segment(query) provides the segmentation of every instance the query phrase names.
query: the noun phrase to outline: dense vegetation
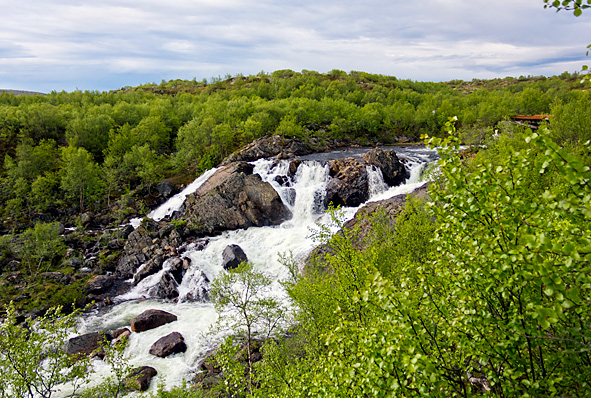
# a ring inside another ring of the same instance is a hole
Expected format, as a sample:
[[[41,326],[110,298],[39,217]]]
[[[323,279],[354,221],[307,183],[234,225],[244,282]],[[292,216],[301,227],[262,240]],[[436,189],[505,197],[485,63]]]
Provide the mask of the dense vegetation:
[[[143,216],[156,200],[155,184],[165,178],[178,186],[192,180],[196,175],[218,163],[237,148],[260,137],[276,134],[304,139],[329,140],[366,145],[418,141],[421,134],[442,135],[448,117],[458,115],[457,129],[462,140],[469,144],[481,144],[514,114],[552,114],[552,131],[558,141],[573,146],[576,140],[591,136],[591,117],[588,111],[589,96],[577,75],[563,74],[557,77],[529,77],[435,83],[400,80],[394,77],[336,70],[323,74],[311,71],[280,70],[269,74],[262,72],[254,76],[238,76],[204,82],[176,80],[110,92],[80,92],[17,96],[0,92],[0,177],[0,267],[3,277],[0,281],[0,303],[18,300],[18,306],[29,310],[50,305],[66,305],[81,298],[81,278],[64,258],[66,247],[58,242],[64,227],[85,226],[81,214],[89,211],[100,217],[103,226],[120,224],[132,216]],[[50,278],[56,270],[77,281],[68,287]],[[45,234],[52,243],[49,247],[35,247],[29,244],[38,234]],[[102,271],[114,261],[114,253],[100,258]],[[88,237],[81,235],[78,240],[82,246]]]
[[[0,94],[0,155],[4,160],[0,165],[0,212],[5,233],[30,227],[30,220],[48,221],[68,218],[88,210],[99,212],[109,210],[119,218],[140,210],[140,206],[130,210],[120,198],[131,192],[147,206],[153,184],[164,178],[185,175],[191,177],[215,165],[240,146],[266,135],[275,134],[308,138],[335,139],[366,144],[378,142],[393,143],[402,135],[416,142],[421,134],[438,134],[449,116],[459,116],[458,129],[466,139],[481,140],[487,129],[515,114],[553,113],[558,123],[579,123],[581,128],[587,128],[588,120],[567,120],[585,107],[589,94],[581,89],[578,77],[565,73],[559,77],[511,78],[472,82],[424,83],[359,72],[347,73],[335,70],[325,74],[309,71],[297,72],[282,70],[270,74],[214,80],[208,83],[176,80],[105,93],[92,92],[52,93],[45,96],[16,96],[6,93]]]
[[[365,250],[357,250],[356,231],[346,231],[329,239],[334,252],[286,285],[292,299],[297,305],[298,321],[294,335],[266,346],[267,357],[259,371],[261,391],[253,395],[285,397],[304,396],[346,397],[373,396],[589,396],[591,375],[590,340],[591,254],[589,141],[581,141],[576,154],[557,145],[545,127],[540,133],[505,131],[471,159],[462,159],[457,150],[457,137],[428,139],[432,145],[442,146],[441,177],[430,186],[430,202],[411,200],[393,225],[378,216],[374,222],[374,236]]]

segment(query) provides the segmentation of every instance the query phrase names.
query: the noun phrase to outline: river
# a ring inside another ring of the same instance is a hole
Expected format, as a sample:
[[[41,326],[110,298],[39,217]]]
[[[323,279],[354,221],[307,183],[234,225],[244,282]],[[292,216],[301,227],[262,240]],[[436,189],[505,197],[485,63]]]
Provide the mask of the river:
[[[132,366],[148,365],[157,369],[158,374],[152,382],[149,391],[155,391],[159,384],[167,388],[181,384],[183,380],[191,380],[195,373],[197,363],[223,336],[224,332],[211,332],[211,328],[216,322],[218,316],[211,303],[199,303],[186,300],[187,295],[194,295],[208,287],[208,282],[224,271],[221,265],[223,249],[230,244],[239,244],[256,270],[265,272],[272,279],[271,294],[288,304],[286,295],[279,282],[288,277],[289,271],[280,260],[282,255],[290,255],[301,263],[317,244],[312,237],[319,224],[329,222],[322,205],[329,176],[326,161],[335,158],[352,156],[357,157],[369,149],[358,148],[304,156],[290,187],[281,186],[273,179],[278,175],[285,175],[289,164],[287,160],[277,162],[273,159],[262,159],[254,162],[254,171],[273,186],[294,215],[291,219],[273,227],[252,227],[246,230],[229,231],[217,236],[208,238],[208,243],[203,250],[197,250],[194,243],[185,247],[183,256],[191,258],[191,265],[179,288],[180,300],[176,303],[149,298],[149,289],[160,279],[162,271],[145,279],[126,294],[114,299],[115,304],[107,311],[91,313],[81,319],[78,332],[106,331],[129,326],[132,319],[147,309],[160,309],[178,315],[178,320],[149,331],[131,334],[125,354]],[[404,184],[390,188],[386,186],[378,170],[370,168],[370,201],[375,201],[410,192],[422,185],[420,177],[426,165],[438,158],[436,152],[423,147],[393,148],[410,169],[410,176]],[[186,352],[163,358],[155,357],[148,352],[152,344],[161,337],[174,331],[179,332],[184,336],[188,348]],[[186,196],[203,184],[216,170],[211,170],[200,177],[183,191],[150,213],[148,217],[158,220],[180,208]],[[97,359],[92,361],[95,372],[90,385],[98,383],[109,375],[109,366]],[[351,218],[359,208],[343,208],[345,220]]]

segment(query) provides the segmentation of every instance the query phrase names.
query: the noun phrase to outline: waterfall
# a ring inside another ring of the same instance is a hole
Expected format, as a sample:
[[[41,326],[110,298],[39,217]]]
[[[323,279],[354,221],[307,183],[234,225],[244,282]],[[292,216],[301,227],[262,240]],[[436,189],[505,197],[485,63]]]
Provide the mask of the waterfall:
[[[183,204],[187,196],[193,193],[207,181],[219,168],[213,168],[205,172],[180,192],[169,199],[165,203],[149,213],[147,217],[157,221],[159,221],[165,217],[173,214],[174,212],[179,210]],[[141,223],[141,218],[133,218],[130,222],[136,229]]]
[[[191,259],[191,266],[179,286],[179,303],[173,303],[149,298],[151,288],[170,265],[166,261],[162,271],[143,280],[129,292],[117,298],[116,304],[105,313],[98,313],[85,316],[80,322],[79,331],[83,333],[129,326],[131,319],[148,309],[161,309],[177,315],[179,320],[150,331],[131,334],[126,354],[133,366],[150,365],[158,370],[158,375],[152,383],[149,391],[155,391],[158,384],[169,386],[180,385],[184,379],[190,379],[196,369],[197,362],[211,347],[212,341],[222,336],[211,336],[208,331],[218,318],[210,302],[191,302],[187,298],[200,294],[222,270],[222,252],[228,244],[237,244],[242,248],[257,271],[264,271],[273,281],[272,294],[280,300],[286,300],[286,294],[280,282],[289,277],[289,272],[280,260],[282,255],[288,255],[299,261],[303,260],[317,244],[310,235],[318,228],[317,223],[324,224],[330,222],[323,210],[326,185],[330,178],[326,161],[304,159],[295,172],[287,179],[277,177],[289,175],[290,162],[286,160],[263,159],[253,162],[254,171],[273,186],[293,214],[293,218],[274,227],[253,227],[246,230],[227,231],[217,236],[207,238],[207,243],[203,248],[196,242],[187,245],[182,256]],[[401,150],[397,148],[397,153],[410,170],[410,177],[405,184],[390,188],[384,182],[380,171],[373,167],[368,168],[370,191],[370,201],[385,199],[398,194],[411,192],[422,184],[419,179],[425,165],[436,158],[436,152],[421,147]],[[184,337],[188,348],[187,352],[164,358],[154,357],[148,353],[151,345],[159,338],[173,331],[180,332]],[[218,169],[212,169],[204,174],[160,207],[150,213],[148,217],[159,220],[180,208],[186,196],[198,189]],[[99,383],[108,370],[101,361],[95,360],[93,364],[96,371],[93,382]],[[344,212],[347,219],[352,217],[359,208],[344,208]]]

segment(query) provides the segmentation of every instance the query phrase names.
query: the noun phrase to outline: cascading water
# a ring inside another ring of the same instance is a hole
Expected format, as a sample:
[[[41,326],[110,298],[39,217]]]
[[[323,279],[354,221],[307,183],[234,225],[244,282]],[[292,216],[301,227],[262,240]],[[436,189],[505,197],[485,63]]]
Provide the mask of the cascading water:
[[[318,154],[316,158],[310,156],[304,157],[295,174],[287,181],[278,182],[276,177],[288,175],[289,161],[284,160],[262,159],[254,162],[254,171],[273,186],[293,214],[291,219],[275,227],[253,227],[246,230],[229,231],[210,238],[204,248],[198,248],[196,243],[189,244],[181,256],[191,258],[191,267],[185,275],[179,287],[179,303],[167,302],[150,298],[150,290],[170,265],[166,261],[162,271],[143,280],[129,292],[115,299],[115,305],[106,313],[90,315],[81,320],[79,331],[83,333],[108,330],[129,326],[131,319],[148,309],[161,309],[177,315],[179,320],[149,331],[131,334],[126,352],[132,366],[150,365],[158,370],[158,375],[151,384],[150,391],[156,390],[158,383],[167,387],[181,384],[183,379],[191,379],[194,374],[198,360],[211,348],[212,342],[221,337],[207,332],[217,319],[217,314],[210,303],[190,301],[186,298],[202,296],[211,281],[222,271],[222,252],[227,245],[236,244],[241,247],[256,270],[265,272],[273,281],[271,295],[286,301],[286,294],[279,282],[289,276],[288,269],[279,261],[282,255],[290,255],[297,261],[302,261],[317,244],[311,236],[311,232],[318,229],[317,223],[328,223],[328,216],[324,214],[324,201],[326,186],[330,178],[326,158],[332,154]],[[385,184],[379,171],[373,167],[368,169],[371,195],[370,201],[385,199],[400,194],[411,192],[423,183],[418,180],[426,164],[436,159],[436,152],[419,147],[415,148],[396,149],[398,155],[410,170],[410,177],[405,184],[391,188]],[[188,348],[185,353],[159,358],[148,353],[150,346],[161,337],[174,331],[180,332],[184,337]],[[180,208],[186,196],[203,184],[217,170],[212,170],[203,175],[181,193],[148,215],[157,221]],[[108,374],[108,367],[99,360],[94,360],[96,384]],[[333,157],[354,156],[364,151],[360,149],[353,152],[332,153]],[[343,208],[345,219],[351,218],[359,208]]]

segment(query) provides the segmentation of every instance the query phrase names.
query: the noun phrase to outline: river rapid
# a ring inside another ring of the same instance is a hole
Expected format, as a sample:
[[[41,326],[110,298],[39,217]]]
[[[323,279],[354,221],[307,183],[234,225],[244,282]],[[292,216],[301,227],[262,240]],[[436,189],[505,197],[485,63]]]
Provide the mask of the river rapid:
[[[179,288],[180,300],[176,303],[149,298],[149,290],[161,277],[168,264],[164,263],[164,270],[143,280],[129,292],[114,299],[115,304],[106,311],[87,314],[80,321],[78,332],[106,331],[129,326],[132,319],[147,309],[160,309],[178,315],[178,320],[154,329],[140,333],[131,333],[125,355],[132,366],[152,366],[159,372],[152,381],[149,391],[156,391],[158,385],[168,389],[194,377],[198,361],[224,337],[224,332],[212,332],[211,328],[216,322],[218,316],[211,303],[190,301],[186,299],[207,288],[209,282],[222,272],[222,252],[227,245],[236,244],[241,247],[256,270],[264,272],[273,280],[270,293],[289,306],[288,299],[279,281],[289,278],[289,271],[281,261],[282,256],[291,256],[301,264],[313,248],[319,243],[312,238],[319,225],[331,222],[323,207],[326,185],[330,177],[327,161],[332,159],[351,156],[358,157],[370,149],[358,148],[304,156],[291,185],[287,187],[281,186],[275,181],[275,176],[288,174],[289,160],[261,159],[254,163],[254,171],[273,186],[293,214],[291,219],[273,227],[252,227],[245,230],[229,231],[217,236],[207,238],[208,242],[203,250],[197,250],[194,243],[185,246],[183,256],[191,258],[191,265]],[[420,177],[427,164],[437,159],[436,151],[421,147],[393,148],[410,171],[410,176],[404,184],[390,188],[384,183],[380,170],[369,168],[371,195],[369,201],[376,201],[411,192],[422,185]],[[159,221],[181,207],[186,196],[198,189],[217,169],[213,169],[202,175],[184,190],[146,216]],[[161,358],[151,355],[148,351],[156,340],[174,331],[183,334],[187,347],[187,352]],[[109,374],[109,366],[96,358],[92,363],[94,371],[90,385],[101,383]],[[343,208],[344,219],[350,219],[359,208]],[[133,220],[132,224],[138,225],[139,220]]]

